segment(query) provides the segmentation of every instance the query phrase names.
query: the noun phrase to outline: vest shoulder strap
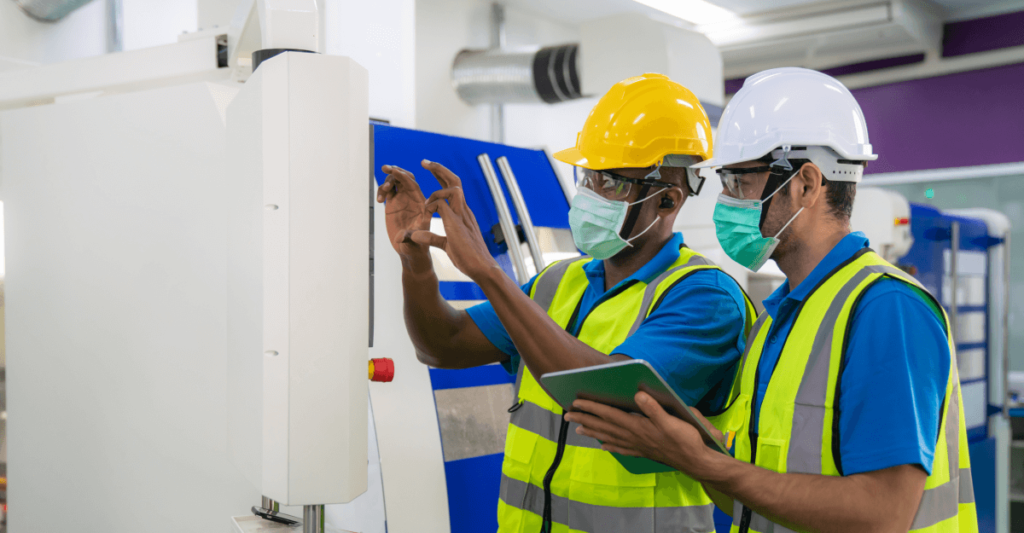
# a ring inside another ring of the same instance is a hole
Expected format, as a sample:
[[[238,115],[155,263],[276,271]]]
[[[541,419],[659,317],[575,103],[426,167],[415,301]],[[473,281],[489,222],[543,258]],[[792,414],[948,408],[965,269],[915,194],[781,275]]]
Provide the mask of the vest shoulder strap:
[[[531,298],[546,312],[548,312],[555,297],[557,291],[563,279],[570,268],[575,265],[581,268],[585,264],[594,258],[587,256],[580,256],[580,257],[558,261],[545,268],[538,276],[531,290]]]

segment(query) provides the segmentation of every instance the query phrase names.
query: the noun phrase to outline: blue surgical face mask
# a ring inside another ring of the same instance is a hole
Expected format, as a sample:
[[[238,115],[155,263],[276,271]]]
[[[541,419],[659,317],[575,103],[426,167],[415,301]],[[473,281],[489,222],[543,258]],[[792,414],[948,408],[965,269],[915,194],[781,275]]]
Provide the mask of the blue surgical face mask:
[[[611,258],[620,252],[634,240],[654,226],[660,220],[659,216],[644,230],[627,240],[619,235],[627,215],[629,207],[645,201],[657,195],[653,194],[635,202],[616,201],[606,199],[587,187],[580,187],[573,198],[569,215],[569,223],[576,246],[584,253],[600,260]]]
[[[774,237],[764,237],[761,232],[760,223],[763,202],[783,188],[792,178],[792,176],[764,200],[750,200],[733,198],[724,194],[720,194],[713,215],[718,241],[728,256],[738,263],[755,272],[759,270],[771,256],[780,241],[778,237],[799,214],[804,208],[799,209]]]

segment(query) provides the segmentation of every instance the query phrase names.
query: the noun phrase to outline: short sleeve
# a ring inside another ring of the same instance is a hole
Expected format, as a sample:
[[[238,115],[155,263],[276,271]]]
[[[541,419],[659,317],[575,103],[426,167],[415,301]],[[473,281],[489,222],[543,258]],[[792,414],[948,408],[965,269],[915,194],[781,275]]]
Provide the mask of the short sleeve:
[[[509,334],[501,322],[489,300],[466,309],[467,313],[484,335],[493,345],[510,357],[501,363],[507,372],[513,375],[518,372],[519,354]],[[522,290],[529,295],[537,276],[535,276],[522,286]]]
[[[839,405],[840,456],[844,475],[874,471],[905,464],[917,464],[931,474],[951,358],[944,324],[930,303],[907,283],[884,277],[867,290],[854,314],[847,345],[845,366],[841,377]]]
[[[632,336],[611,352],[648,362],[666,380],[681,399],[705,413],[721,410],[732,384],[733,377],[745,343],[744,337],[746,306],[742,291],[732,278],[719,270],[707,270],[694,273],[666,293],[661,303]]]

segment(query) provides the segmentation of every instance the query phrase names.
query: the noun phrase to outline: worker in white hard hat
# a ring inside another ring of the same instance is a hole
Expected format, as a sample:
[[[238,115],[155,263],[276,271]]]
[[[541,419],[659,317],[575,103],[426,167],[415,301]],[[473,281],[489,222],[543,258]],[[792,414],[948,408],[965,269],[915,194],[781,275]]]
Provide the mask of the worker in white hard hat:
[[[685,246],[682,235],[673,231],[673,222],[687,196],[698,194],[704,180],[688,167],[711,156],[711,125],[695,94],[661,74],[646,74],[618,82],[598,101],[578,136],[576,145],[553,156],[576,167],[577,189],[568,217],[575,244],[588,255],[550,264],[522,288],[504,274],[488,250],[462,191],[460,178],[436,162],[422,163],[444,187],[425,201],[410,171],[385,166],[389,176],[378,192],[378,201],[386,201],[387,231],[402,258],[406,324],[420,360],[435,367],[460,368],[500,362],[517,379],[503,462],[498,507],[499,532],[549,532],[554,531],[656,533],[713,533],[713,503],[698,482],[674,470],[633,474],[593,439],[579,436],[537,378],[546,373],[633,359],[643,360],[659,371],[680,397],[713,413],[722,411],[733,386],[746,333],[753,324],[754,307],[734,280],[700,254]],[[451,308],[440,296],[427,245],[443,249],[458,268],[480,286],[489,301],[464,311]],[[446,236],[429,233],[430,213],[440,213]]]
[[[718,434],[734,457],[711,450],[691,425],[670,415],[648,395],[639,392],[636,399],[647,416],[641,418],[594,402],[578,401],[566,418],[581,424],[580,433],[601,440],[607,450],[657,459],[701,480],[721,508],[733,516],[732,532],[808,531],[849,532],[877,531],[978,532],[955,350],[945,310],[919,282],[872,251],[864,234],[850,231],[849,221],[856,189],[867,161],[875,160],[861,108],[842,83],[817,71],[782,67],[751,76],[726,107],[719,125],[715,157],[698,165],[716,168],[723,185],[714,216],[719,242],[730,257],[754,271],[772,257],[788,278],[764,303],[765,308],[751,332],[741,364],[740,385]]]

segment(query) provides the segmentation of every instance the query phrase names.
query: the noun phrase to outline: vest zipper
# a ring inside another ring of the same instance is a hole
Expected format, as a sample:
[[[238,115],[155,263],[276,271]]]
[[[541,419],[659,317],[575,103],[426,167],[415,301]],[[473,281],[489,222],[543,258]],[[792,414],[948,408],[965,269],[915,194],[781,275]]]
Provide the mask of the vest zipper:
[[[565,449],[569,424],[563,417],[561,421],[555,457],[544,478],[544,504],[541,533],[550,533],[552,526],[551,486],[555,473],[561,462]],[[613,298],[634,284],[637,280],[633,280],[618,289],[614,293],[605,295],[596,302],[580,322],[574,334],[577,339],[587,317],[603,303]],[[570,328],[574,325],[581,309],[582,301],[581,297],[565,327]],[[518,406],[513,406],[513,409],[518,409]]]
[[[522,407],[525,402],[525,400],[519,400],[519,401],[511,406],[507,411],[509,413],[513,413],[517,411]]]
[[[556,471],[561,462],[566,445],[569,423],[563,419],[560,426],[556,454],[553,462],[546,474],[544,480],[544,504],[543,519],[541,533],[551,533],[552,524],[551,485]]]

